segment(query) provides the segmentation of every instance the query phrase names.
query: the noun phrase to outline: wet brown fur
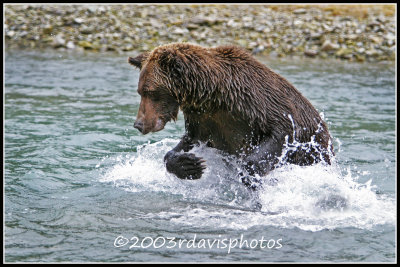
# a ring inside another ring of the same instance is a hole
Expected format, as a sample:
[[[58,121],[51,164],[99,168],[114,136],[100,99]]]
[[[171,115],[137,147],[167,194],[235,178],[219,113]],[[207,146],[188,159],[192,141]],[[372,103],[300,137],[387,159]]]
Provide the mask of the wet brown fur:
[[[165,120],[177,119],[178,106],[184,111],[186,132],[192,140],[206,142],[210,145],[228,153],[239,155],[248,155],[255,152],[260,144],[268,143],[266,150],[259,152],[274,154],[276,158],[281,154],[287,136],[289,142],[296,141],[302,143],[310,142],[313,137],[320,146],[317,150],[313,147],[310,151],[300,150],[288,153],[287,162],[303,165],[309,165],[319,161],[317,158],[321,151],[324,162],[330,163],[330,157],[333,153],[327,126],[311,103],[287,80],[258,61],[243,49],[235,46],[222,46],[214,48],[206,48],[196,45],[185,43],[175,43],[156,47],[153,51],[142,54],[135,58],[129,58],[129,63],[141,69],[138,91],[143,96],[142,90],[157,92],[164,100],[154,104],[151,111],[147,107],[146,112],[153,112],[155,116],[161,116]]]

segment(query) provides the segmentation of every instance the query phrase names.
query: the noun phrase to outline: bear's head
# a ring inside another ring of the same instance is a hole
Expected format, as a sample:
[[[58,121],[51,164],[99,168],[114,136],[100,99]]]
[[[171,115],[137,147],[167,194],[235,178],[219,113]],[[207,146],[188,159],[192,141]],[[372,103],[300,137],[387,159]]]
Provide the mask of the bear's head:
[[[140,73],[138,87],[138,92],[141,97],[141,100],[136,120],[134,125],[142,134],[146,134],[150,132],[156,132],[162,130],[167,122],[171,120],[176,121],[179,109],[179,104],[175,97],[167,87],[168,83],[167,79],[160,65],[159,60],[149,58],[150,52],[146,52],[134,57],[129,57],[128,62],[136,68],[140,69]]]

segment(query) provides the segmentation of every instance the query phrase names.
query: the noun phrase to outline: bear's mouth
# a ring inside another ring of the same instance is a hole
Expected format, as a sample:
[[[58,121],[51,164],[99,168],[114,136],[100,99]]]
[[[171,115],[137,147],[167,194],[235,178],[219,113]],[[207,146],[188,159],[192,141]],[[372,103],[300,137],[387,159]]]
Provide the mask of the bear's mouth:
[[[158,118],[156,121],[154,126],[152,130],[150,131],[153,132],[157,132],[162,130],[163,129],[164,129],[166,122],[167,121],[162,120],[164,119]]]
[[[148,121],[137,120],[134,127],[138,129],[143,135],[145,135],[151,132],[157,132],[163,130],[166,124],[167,123],[172,120],[176,121],[177,117],[172,115],[174,114],[169,115],[169,114],[165,116],[161,116],[156,118],[150,122]]]
[[[145,127],[142,132],[143,136],[144,135],[150,132],[157,132],[163,130],[165,126],[168,121],[163,118],[158,118],[153,122],[152,127]]]
[[[176,114],[172,113],[169,113],[156,119],[156,121],[152,130],[152,132],[157,132],[162,130],[163,128],[164,130],[165,125],[172,120],[176,121],[177,119],[177,111]]]

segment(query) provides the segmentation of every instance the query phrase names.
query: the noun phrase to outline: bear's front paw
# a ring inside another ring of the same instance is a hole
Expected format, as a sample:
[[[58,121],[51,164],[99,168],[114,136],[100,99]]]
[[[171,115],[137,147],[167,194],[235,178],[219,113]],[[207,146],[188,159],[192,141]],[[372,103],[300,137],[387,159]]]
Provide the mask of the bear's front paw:
[[[196,156],[192,153],[184,153],[176,155],[169,157],[166,163],[166,167],[168,171],[174,174],[181,179],[187,179],[192,180],[201,178],[203,171],[206,167],[203,163],[206,161],[201,158]]]

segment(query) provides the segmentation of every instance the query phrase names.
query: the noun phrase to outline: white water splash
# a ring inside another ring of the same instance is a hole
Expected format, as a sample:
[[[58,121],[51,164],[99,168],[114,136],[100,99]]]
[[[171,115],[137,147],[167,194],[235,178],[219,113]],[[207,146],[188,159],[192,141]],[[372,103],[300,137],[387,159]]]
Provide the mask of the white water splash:
[[[395,199],[382,195],[377,195],[371,185],[371,180],[363,184],[357,182],[358,177],[354,177],[349,169],[342,171],[334,160],[331,166],[322,163],[311,166],[285,165],[273,171],[262,179],[267,182],[257,191],[252,192],[239,182],[236,165],[213,149],[203,146],[195,147],[191,152],[206,159],[207,169],[200,180],[181,180],[166,171],[163,161],[164,155],[176,145],[179,140],[165,139],[159,142],[138,147],[138,152],[112,159],[112,166],[107,168],[101,178],[102,182],[113,183],[116,187],[132,192],[151,191],[179,195],[184,199],[199,204],[194,208],[171,207],[170,210],[154,214],[150,210],[146,217],[165,219],[177,224],[204,227],[212,229],[237,229],[244,230],[256,226],[273,226],[287,228],[293,228],[297,227],[303,230],[316,231],[346,227],[354,227],[362,229],[370,229],[376,225],[389,224],[395,224],[396,218],[396,210]],[[260,211],[253,210],[255,200],[263,206]],[[345,203],[339,201],[339,205],[334,201],[329,201],[336,197]]]

